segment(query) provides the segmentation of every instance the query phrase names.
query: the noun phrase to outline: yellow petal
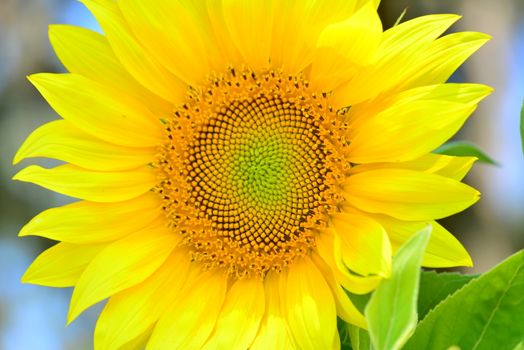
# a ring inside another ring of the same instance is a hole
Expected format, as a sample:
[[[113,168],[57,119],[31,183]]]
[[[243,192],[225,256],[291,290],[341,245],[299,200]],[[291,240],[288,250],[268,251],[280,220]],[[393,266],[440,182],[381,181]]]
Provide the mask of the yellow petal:
[[[149,338],[153,327],[153,325],[152,325],[141,334],[132,340],[123,345],[121,348],[127,350],[143,350],[147,344]],[[95,346],[95,350],[99,350]]]
[[[229,30],[226,24],[223,14],[223,3],[219,0],[208,0],[204,2],[206,7],[207,13],[209,20],[210,30],[213,34],[212,40],[216,43],[218,50],[216,61],[218,62],[223,61],[222,67],[214,67],[218,70],[222,70],[229,65],[232,66],[238,66],[245,62],[234,41],[230,37]]]
[[[167,0],[161,0],[153,2],[136,0],[120,0],[118,4],[126,21],[140,43],[146,48],[148,53],[152,55],[172,73],[190,85],[200,84],[209,73],[208,57],[213,55],[209,52],[213,43],[203,40],[206,33],[201,26],[203,14],[197,13],[190,2],[183,2]]]
[[[202,348],[207,350],[220,349],[248,349],[256,334],[265,309],[264,284],[257,278],[250,278],[236,281],[228,291],[214,330],[210,337]],[[232,332],[233,328],[236,331]]]
[[[287,275],[287,271],[282,271],[281,273],[269,272],[264,279],[265,301],[266,310],[264,317],[261,322],[260,328],[253,342],[249,348],[252,350],[264,350],[268,349],[281,350],[287,350],[296,348],[290,335],[288,326],[284,311],[281,306],[280,281],[285,279]]]
[[[380,224],[373,220],[353,212],[343,211],[332,218],[332,226],[341,242],[342,254],[343,261],[349,269],[363,276],[372,275],[379,275],[387,278],[391,273],[391,246],[386,231]]]
[[[144,104],[158,116],[168,116],[172,109],[172,104],[152,93],[137,82],[125,69],[117,59],[106,38],[102,35],[84,28],[67,25],[50,25],[49,30],[49,37],[54,50],[61,62],[71,73],[75,73],[112,88],[112,90],[121,91]]]
[[[422,86],[403,91],[389,97],[383,99],[386,101],[390,100],[396,103],[408,103],[412,101],[429,99],[434,100],[440,100],[474,105],[479,103],[480,101],[493,92],[493,88],[482,84],[462,83],[446,83],[444,84],[439,84]]]
[[[465,60],[486,43],[491,37],[483,33],[471,32],[461,32],[444,36],[433,42],[426,52],[421,53],[417,62],[413,64],[408,73],[409,78],[400,83],[395,90],[399,91],[413,87],[441,83],[445,82]]]
[[[111,241],[117,239],[141,229],[160,219],[163,214],[161,199],[156,194],[148,193],[134,199],[126,201],[113,203],[97,203],[82,201],[59,207],[46,210],[36,216],[21,229],[19,236],[35,235],[59,241],[64,241],[69,243],[84,244]]]
[[[109,350],[123,348],[127,349],[128,343],[144,332],[151,331],[153,326],[165,309],[175,301],[186,279],[189,270],[190,258],[186,252],[176,248],[159,269],[143,282],[112,296],[104,308],[96,324],[94,340],[95,350]]]
[[[349,176],[343,187],[344,196],[349,203],[357,208],[370,213],[380,213],[404,220],[429,220],[441,218],[460,212],[473,204],[479,199],[479,192],[472,188],[455,180],[438,175],[402,169],[384,169],[364,172]]]
[[[157,117],[152,114],[148,109],[136,101],[110,90],[105,86],[75,74],[59,74],[41,73],[30,76],[30,80],[57,113],[76,126],[91,135],[111,143],[132,147],[144,147],[157,146],[162,143],[164,136],[162,125]]]
[[[316,252],[311,255],[312,260],[321,272],[329,285],[334,298],[335,304],[336,302],[337,315],[346,322],[353,324],[363,329],[367,329],[367,324],[365,318],[357,308],[353,304],[346,293],[336,280],[332,270],[329,266]]]
[[[90,170],[113,171],[132,169],[147,165],[153,161],[157,152],[156,148],[133,148],[107,143],[85,133],[65,120],[58,120],[43,125],[34,131],[25,141],[16,153],[13,163],[15,164],[26,158],[37,157],[55,158]]]
[[[378,9],[380,2],[380,0],[358,0],[357,3],[357,8],[358,8],[368,3],[370,3],[375,7],[373,8]]]
[[[397,93],[393,95],[387,96],[368,102],[361,103],[352,107],[347,115],[347,119],[350,125],[350,129],[348,133],[348,138],[354,138],[363,129],[365,129],[365,125],[380,117],[381,113],[387,113],[389,108],[400,109],[404,106],[409,109],[411,104],[423,101],[429,105],[434,102],[447,102],[473,106],[477,104],[494,90],[491,87],[479,84],[439,84],[419,87]],[[418,116],[413,116],[413,118],[418,118]]]
[[[311,83],[324,91],[330,91],[341,83],[349,80],[359,67],[369,64],[372,60],[379,45],[382,34],[382,24],[375,9],[370,2],[362,7],[350,17],[344,21],[328,25],[320,34],[317,44],[316,54],[312,66],[310,77]]]
[[[214,327],[225,297],[227,285],[227,276],[218,271],[208,271],[203,273],[192,285],[188,285],[184,290],[179,299],[171,305],[162,316],[157,324],[147,345],[147,350],[180,349],[200,349],[211,333]]]
[[[326,230],[317,237],[317,246],[318,252],[321,257],[331,268],[338,283],[342,285],[346,289],[356,294],[367,294],[376,288],[382,279],[382,276],[361,276],[351,273],[343,263],[340,239],[330,230]]]
[[[134,198],[148,191],[155,185],[156,177],[154,170],[151,168],[143,168],[130,171],[120,172],[98,172],[88,171],[84,169],[67,164],[50,169],[46,169],[39,166],[32,165],[22,170],[13,177],[13,179],[33,183],[56,192],[73,197],[96,202],[113,202],[122,201]]]
[[[409,77],[404,74],[416,60],[421,52],[426,50],[435,39],[461,17],[454,15],[429,15],[416,18],[402,23],[384,32],[382,42],[378,49],[375,64],[361,71],[348,83],[341,86],[335,90],[333,102],[337,108],[352,105],[372,99],[396,86],[398,82]]]
[[[427,154],[419,158],[410,161],[390,163],[375,163],[363,164],[352,167],[349,174],[355,174],[372,170],[387,169],[404,169],[436,174],[450,178],[458,181],[462,180],[469,171],[477,158],[473,157],[461,157],[433,154]]]
[[[156,227],[143,230],[108,245],[91,261],[76,284],[72,297],[68,317],[68,323],[72,322],[79,314],[92,305],[125,289],[140,283],[155,272],[166,259],[174,248],[178,238],[171,230],[161,227]]]
[[[355,12],[356,0],[309,1],[295,0],[290,1],[274,1],[274,7],[273,40],[271,48],[271,62],[273,66],[280,67],[290,74],[297,74],[301,72],[313,61],[317,39],[322,31],[327,25],[345,20]]]
[[[472,260],[468,253],[461,243],[446,229],[436,222],[433,221],[428,224],[432,224],[432,233],[423,258],[423,266],[438,268],[460,266],[472,266]],[[385,227],[391,240],[393,251],[395,251],[407,240],[415,233],[427,226],[428,222],[411,222],[398,220],[382,215],[374,215],[373,217]]]
[[[67,287],[74,286],[86,267],[99,253],[106,245],[100,244],[81,245],[66,243],[59,243],[45,251],[38,256],[28,268],[22,278],[22,283],[29,283],[53,287]]]
[[[125,21],[123,17],[117,2],[109,0],[81,0],[93,14],[102,28],[113,51],[122,64],[133,77],[149,90],[166,100],[174,104],[181,104],[186,95],[186,84],[168,71],[163,65],[145,51],[132,35],[131,29]]]
[[[319,270],[308,256],[298,261],[295,261],[289,268],[287,280],[283,286],[283,306],[287,313],[287,318],[292,336],[300,349],[308,350],[325,349],[330,349],[334,341],[334,337],[338,337],[336,322],[336,306],[329,286]]]
[[[259,69],[268,68],[270,61],[270,55],[273,19],[273,0],[266,1],[246,0],[242,1],[232,0],[223,0],[222,3],[224,22],[229,32],[231,39],[241,54],[246,64],[255,69]]]
[[[461,127],[467,118],[476,109],[474,105],[436,100],[420,100],[407,104],[395,105],[363,123],[358,128],[354,127],[357,133],[347,151],[351,162],[358,163],[386,162],[403,161],[414,159],[432,151],[453,136]]]

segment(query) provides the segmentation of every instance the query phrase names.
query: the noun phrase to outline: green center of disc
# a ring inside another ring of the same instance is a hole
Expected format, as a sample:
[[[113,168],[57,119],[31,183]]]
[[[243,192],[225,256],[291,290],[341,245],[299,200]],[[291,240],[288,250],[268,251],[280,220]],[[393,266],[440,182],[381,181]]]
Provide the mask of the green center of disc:
[[[232,150],[233,156],[233,161],[230,174],[230,180],[237,193],[253,205],[266,209],[283,204],[290,189],[290,182],[292,175],[289,170],[292,159],[288,155],[289,151],[281,135],[270,130],[260,130],[259,135],[255,135],[248,139],[245,144],[240,144],[237,149]]]

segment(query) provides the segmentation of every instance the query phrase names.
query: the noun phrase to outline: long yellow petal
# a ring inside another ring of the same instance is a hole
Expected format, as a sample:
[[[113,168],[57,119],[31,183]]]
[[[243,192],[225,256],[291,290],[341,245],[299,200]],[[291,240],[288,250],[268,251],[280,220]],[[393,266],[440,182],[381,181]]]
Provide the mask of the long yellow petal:
[[[123,17],[117,2],[109,0],[81,0],[93,14],[102,27],[103,30],[112,49],[122,64],[133,77],[148,89],[164,99],[176,105],[181,104],[186,96],[187,85],[168,70],[152,56],[148,54],[132,35],[132,30],[125,21]]]
[[[418,61],[412,65],[406,75],[407,79],[400,81],[395,90],[399,91],[413,87],[440,83],[444,83],[463,62],[487,42],[491,37],[483,33],[471,32],[461,32],[448,35],[438,39],[431,44],[427,51],[420,53]]]
[[[151,331],[153,325],[160,317],[164,310],[170,306],[177,298],[184,283],[185,283],[191,262],[188,253],[180,249],[175,249],[159,269],[143,282],[135,286],[125,290],[111,297],[99,317],[95,329],[94,344],[95,350],[106,350],[119,349],[144,332]]]
[[[72,322],[79,314],[92,305],[125,289],[134,286],[153,274],[173,250],[178,239],[174,232],[166,228],[156,227],[143,230],[108,245],[89,264],[77,282],[72,297],[68,317],[68,323]]]
[[[274,12],[273,35],[271,49],[271,62],[273,66],[281,67],[290,74],[298,74],[311,64],[314,58],[316,42],[321,32],[327,25],[345,20],[352,15],[356,8],[356,0],[309,1],[297,0],[289,1],[275,1]]]
[[[325,349],[330,349],[334,341],[334,338],[338,336],[336,324],[336,308],[330,288],[325,279],[316,266],[308,256],[301,260],[294,262],[288,269],[287,281],[283,286],[283,303],[292,336],[300,349],[308,350]]]
[[[22,278],[22,283],[29,283],[53,287],[69,287],[75,285],[88,264],[96,257],[105,246],[104,244],[97,244],[81,245],[66,243],[58,243],[40,254],[27,269]]]
[[[341,83],[349,80],[361,66],[369,64],[372,60],[380,43],[382,32],[382,24],[375,9],[370,2],[362,7],[350,17],[344,21],[332,24],[326,27],[320,34],[317,44],[316,54],[311,69],[310,80],[313,85],[324,91],[330,91]]]
[[[432,151],[453,136],[460,128],[476,107],[472,105],[436,100],[420,100],[407,104],[395,105],[363,123],[358,128],[354,126],[357,133],[348,149],[349,161],[356,163],[389,162],[412,160]]]
[[[98,203],[82,201],[43,211],[26,224],[20,231],[19,236],[25,236],[34,235],[68,243],[85,244],[112,241],[137,231],[160,219],[163,214],[161,199],[156,194],[147,193],[141,196],[131,200],[113,203]]]
[[[286,320],[284,311],[281,306],[280,281],[286,279],[287,271],[282,271],[281,273],[269,272],[264,280],[265,294],[265,303],[266,309],[264,317],[261,322],[260,328],[253,342],[249,348],[252,350],[264,350],[268,349],[277,350],[286,350],[296,348],[289,332],[289,327]]]
[[[364,329],[367,329],[367,323],[364,316],[362,314],[353,304],[347,294],[336,280],[332,270],[329,266],[317,253],[313,253],[311,257],[313,261],[323,275],[331,289],[336,305],[337,313],[338,316],[345,321]]]
[[[336,233],[341,243],[342,257],[345,264],[349,269],[363,276],[372,275],[379,275],[387,278],[391,273],[391,258],[392,254],[389,239],[385,230],[378,222],[353,212],[343,211],[332,218],[332,228]]]
[[[172,111],[172,104],[154,94],[140,84],[129,74],[116,57],[106,38],[102,35],[84,28],[67,25],[50,25],[49,34],[50,41],[56,54],[65,67],[72,73],[76,73],[101,84],[112,88],[112,90],[121,91],[146,105],[155,115],[165,117]]]
[[[208,350],[221,349],[248,349],[256,334],[265,309],[265,305],[264,286],[262,281],[256,278],[235,281],[227,293],[224,303],[213,332],[202,349]],[[235,332],[230,331],[234,328]]]
[[[152,55],[170,71],[189,85],[201,84],[210,70],[208,58],[214,55],[209,52],[213,43],[209,40],[204,39],[207,33],[202,27],[203,14],[197,13],[190,2],[183,2],[167,0],[160,0],[155,2],[135,0],[120,0],[118,4],[125,19],[134,33],[137,40],[146,48],[148,53]]]
[[[157,324],[147,345],[147,350],[180,349],[200,349],[211,333],[214,327],[226,294],[227,282],[227,276],[219,271],[208,271],[203,273],[192,285],[188,285],[184,290],[180,298],[167,309]]]
[[[343,193],[347,201],[352,205],[366,212],[386,214],[393,217],[404,220],[429,220],[441,218],[460,212],[473,204],[479,199],[479,192],[472,188],[455,180],[438,175],[402,169],[384,169],[364,172],[349,176],[343,186]]]
[[[59,115],[87,133],[111,143],[132,147],[146,147],[157,146],[164,141],[164,132],[160,120],[141,104],[102,85],[76,74],[59,74],[41,73],[32,75],[29,79],[51,106]]]
[[[16,153],[13,163],[15,164],[26,158],[39,157],[53,158],[73,164],[90,170],[111,171],[127,170],[145,166],[153,161],[157,152],[156,148],[135,148],[120,146],[106,142],[85,133],[65,120],[58,120],[43,125],[35,130],[25,141]]]
[[[342,256],[340,239],[330,230],[326,230],[316,238],[318,253],[322,258],[331,268],[338,283],[342,285],[346,289],[356,294],[367,294],[376,288],[382,279],[382,277],[377,275],[365,276],[361,276],[351,273],[343,262]]]
[[[404,169],[436,174],[450,178],[458,181],[462,180],[469,171],[477,158],[473,157],[461,157],[433,154],[427,154],[419,158],[410,161],[390,163],[375,163],[363,164],[352,167],[349,174],[355,174],[372,170],[387,169]]]
[[[122,201],[134,198],[149,191],[155,184],[156,176],[154,170],[147,167],[130,171],[120,172],[94,172],[67,164],[50,169],[46,169],[36,165],[32,165],[22,170],[13,177],[13,179],[33,183],[53,191],[76,198],[97,202],[113,202]]]
[[[272,42],[273,20],[273,0],[262,1],[252,0],[236,1],[238,0],[223,0],[223,14],[226,25],[230,34],[231,39],[235,44],[247,64],[255,69],[263,69],[268,67],[270,63],[270,54]]]
[[[382,97],[370,102],[361,103],[352,107],[346,117],[350,127],[348,134],[348,138],[354,138],[364,127],[368,123],[373,123],[373,120],[381,118],[380,115],[387,112],[389,108],[402,109],[403,106],[409,109],[411,104],[423,101],[429,105],[434,102],[445,102],[456,103],[464,105],[474,106],[493,91],[491,87],[480,84],[454,84],[438,84],[419,87],[404,91],[391,95]],[[417,114],[412,118],[420,118]]]
[[[406,78],[404,74],[416,60],[420,52],[426,50],[434,40],[461,17],[455,15],[428,15],[409,20],[385,31],[383,35],[383,39],[377,53],[377,61],[371,66],[362,70],[349,82],[335,89],[333,102],[337,108],[352,105],[372,99],[396,86],[398,82]]]
[[[413,222],[397,220],[387,216],[381,215],[374,215],[373,218],[380,222],[386,229],[391,240],[393,251],[395,251],[416,232],[430,224],[432,225],[432,233],[423,258],[423,266],[438,268],[460,266],[467,266],[469,267],[473,265],[471,258],[467,251],[463,246],[452,234],[439,224],[433,221],[429,222]]]

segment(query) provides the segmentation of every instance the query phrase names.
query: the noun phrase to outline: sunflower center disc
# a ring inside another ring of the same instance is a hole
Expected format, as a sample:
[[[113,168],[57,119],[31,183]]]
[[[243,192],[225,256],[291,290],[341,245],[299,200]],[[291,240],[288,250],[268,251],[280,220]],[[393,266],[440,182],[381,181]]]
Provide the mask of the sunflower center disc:
[[[302,224],[318,205],[325,174],[324,162],[325,153],[322,141],[318,134],[318,127],[313,120],[292,105],[276,98],[260,97],[230,104],[223,113],[218,113],[197,135],[190,148],[187,166],[190,181],[195,184],[192,193],[192,197],[197,208],[205,214],[220,237],[234,240],[245,246],[272,254],[283,248],[286,242],[297,238],[303,230]]]
[[[272,71],[259,76],[248,70],[239,73],[232,70],[227,75],[213,78],[209,89],[193,93],[189,102],[178,110],[167,128],[169,141],[162,152],[158,165],[165,178],[157,189],[165,201],[165,208],[171,227],[183,235],[183,244],[189,247],[195,260],[203,262],[206,267],[221,267],[237,278],[254,275],[263,275],[270,270],[280,270],[297,257],[306,254],[314,246],[316,230],[325,226],[328,214],[336,205],[335,191],[329,190],[340,171],[331,167],[334,146],[341,147],[324,124],[325,116],[334,113],[318,99],[308,91],[307,83],[299,78],[285,77]]]

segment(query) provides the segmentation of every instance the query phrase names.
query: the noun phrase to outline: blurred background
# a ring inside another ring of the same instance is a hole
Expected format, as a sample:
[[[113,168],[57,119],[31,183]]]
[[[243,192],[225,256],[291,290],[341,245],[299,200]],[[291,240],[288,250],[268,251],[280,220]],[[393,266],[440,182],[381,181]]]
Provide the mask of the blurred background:
[[[92,330],[101,305],[95,306],[66,328],[66,316],[71,290],[22,285],[19,279],[31,261],[53,242],[35,237],[18,238],[17,233],[24,223],[46,208],[65,204],[72,200],[35,186],[11,181],[11,177],[28,163],[12,166],[11,161],[16,150],[31,131],[40,125],[57,117],[24,77],[35,72],[59,72],[64,70],[53,53],[47,39],[47,25],[53,23],[67,23],[100,30],[97,24],[82,4],[74,0],[0,0],[0,350],[49,350],[72,349],[79,350],[92,348]],[[459,237],[473,257],[475,268],[464,270],[467,274],[483,272],[524,246],[524,164],[519,135],[519,115],[524,93],[524,0],[383,0],[380,10],[385,28],[391,27],[403,10],[407,9],[406,19],[430,13],[457,13],[465,16],[450,31],[479,31],[491,34],[494,38],[465,64],[451,80],[483,83],[495,87],[495,92],[482,103],[457,138],[474,142],[500,163],[500,167],[477,164],[466,180],[483,193],[482,200],[472,208],[441,222]],[[52,166],[52,161],[39,161],[46,166]]]

